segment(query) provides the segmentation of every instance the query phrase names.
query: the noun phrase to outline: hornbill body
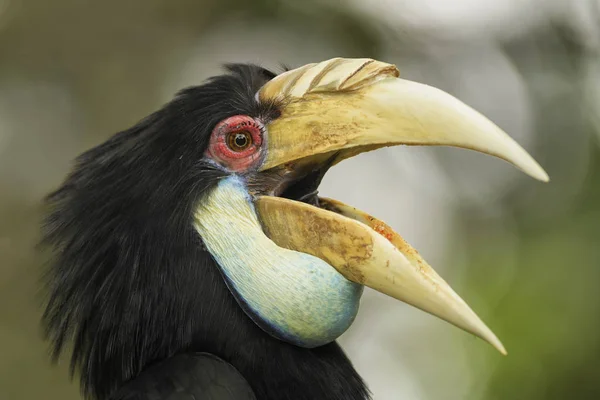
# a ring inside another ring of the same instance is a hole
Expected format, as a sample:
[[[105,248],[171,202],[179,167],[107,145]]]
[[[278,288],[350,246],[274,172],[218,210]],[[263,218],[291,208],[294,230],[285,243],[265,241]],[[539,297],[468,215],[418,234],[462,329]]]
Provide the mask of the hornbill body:
[[[47,200],[50,209],[44,227],[44,241],[54,252],[47,278],[49,297],[43,321],[57,358],[72,340],[71,371],[80,373],[82,389],[88,398],[103,399],[368,399],[369,391],[335,340],[353,323],[364,284],[416,306],[485,339],[503,353],[505,349],[489,329],[397,233],[377,219],[337,201],[318,197],[316,190],[327,169],[354,154],[396,144],[449,145],[474,149],[503,158],[541,181],[548,177],[529,155],[487,119],[443,92],[400,79],[394,66],[372,60],[331,59],[277,75],[256,65],[229,64],[226,74],[209,79],[205,84],[184,90],[160,110],[80,156],[67,180]]]

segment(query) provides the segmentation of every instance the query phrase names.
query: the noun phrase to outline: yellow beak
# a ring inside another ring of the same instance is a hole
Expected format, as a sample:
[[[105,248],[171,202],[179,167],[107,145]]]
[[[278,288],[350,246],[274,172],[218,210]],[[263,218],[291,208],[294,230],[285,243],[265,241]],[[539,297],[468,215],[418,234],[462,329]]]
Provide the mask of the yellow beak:
[[[265,85],[259,92],[259,98],[264,101],[281,100],[284,105],[282,115],[268,126],[269,151],[261,170],[265,170],[306,157],[340,152],[337,161],[364,151],[392,145],[447,145],[475,150],[504,159],[538,180],[548,181],[548,175],[534,159],[508,135],[487,118],[452,96],[436,88],[398,78],[399,72],[395,66],[369,59],[344,59],[336,58],[316,64],[312,64],[281,74]]]
[[[530,155],[490,120],[452,96],[435,88],[398,78],[399,73],[395,66],[369,59],[343,59],[337,58],[286,72],[266,84],[258,93],[259,100],[282,103],[282,115],[267,126],[268,152],[260,170],[308,168],[326,162],[333,164],[359,153],[393,145],[445,145],[472,149],[504,159],[538,180],[548,181],[548,175]],[[283,198],[263,196],[256,199],[256,208],[266,234],[279,246],[316,256],[326,261],[347,279],[365,285],[422,309],[486,340],[502,353],[507,354],[500,341],[469,307],[401,237],[383,222],[361,211],[333,200],[320,199],[320,208]]]

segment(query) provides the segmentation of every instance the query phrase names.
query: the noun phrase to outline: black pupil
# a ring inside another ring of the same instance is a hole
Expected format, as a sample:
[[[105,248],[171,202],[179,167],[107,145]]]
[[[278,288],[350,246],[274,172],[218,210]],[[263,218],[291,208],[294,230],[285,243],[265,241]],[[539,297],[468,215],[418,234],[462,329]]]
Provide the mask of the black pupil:
[[[246,147],[248,143],[248,139],[246,135],[242,133],[238,133],[235,135],[234,142],[236,146],[241,148]]]

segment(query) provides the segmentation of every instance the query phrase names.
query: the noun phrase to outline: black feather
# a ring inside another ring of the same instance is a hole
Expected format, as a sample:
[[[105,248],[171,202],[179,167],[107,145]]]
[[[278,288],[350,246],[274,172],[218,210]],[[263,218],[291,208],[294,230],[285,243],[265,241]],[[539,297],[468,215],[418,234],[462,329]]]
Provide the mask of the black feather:
[[[212,78],[204,85],[184,90],[171,102],[130,129],[119,133],[78,158],[74,169],[62,186],[46,198],[50,211],[45,222],[43,244],[53,250],[53,258],[46,279],[49,296],[43,320],[56,359],[69,341],[73,342],[71,370],[80,372],[83,393],[90,398],[107,399],[126,382],[136,377],[149,365],[182,352],[210,352],[230,363],[244,376],[260,399],[363,399],[367,397],[366,388],[336,343],[308,351],[279,341],[264,333],[240,309],[225,285],[218,268],[190,223],[195,204],[228,173],[202,160],[212,128],[222,119],[239,114],[255,116],[267,121],[279,116],[278,105],[259,103],[254,93],[275,74],[256,66],[236,64],[229,65],[227,74]]]
[[[204,353],[198,354],[188,354],[175,356],[151,366],[132,382],[127,384],[114,395],[113,400],[256,400],[255,396],[247,382],[234,367],[215,356]]]

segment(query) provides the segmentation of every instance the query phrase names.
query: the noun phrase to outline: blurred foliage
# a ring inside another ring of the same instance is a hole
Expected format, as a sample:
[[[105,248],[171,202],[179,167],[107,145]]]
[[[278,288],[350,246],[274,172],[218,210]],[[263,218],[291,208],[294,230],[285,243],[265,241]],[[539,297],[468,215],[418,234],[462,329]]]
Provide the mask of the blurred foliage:
[[[585,95],[592,89],[599,93],[600,77],[589,74],[600,71],[598,40],[581,32],[598,32],[600,16],[576,12],[569,7],[594,1],[529,0],[511,5],[530,4],[539,21],[517,11],[520,35],[508,23],[497,36],[483,29],[479,35],[449,35],[442,29],[424,29],[425,24],[407,23],[418,2],[399,1],[396,8],[386,1],[266,0],[138,0],[129,2],[70,0],[0,0],[0,399],[78,399],[78,385],[69,383],[65,358],[58,367],[51,366],[38,324],[41,300],[39,285],[44,258],[34,250],[37,239],[41,197],[59,183],[76,154],[130,125],[160,106],[176,89],[168,80],[185,75],[185,68],[197,69],[202,78],[224,61],[215,55],[217,43],[236,56],[245,35],[255,41],[239,61],[259,61],[267,65],[318,61],[324,56],[375,57],[399,64],[403,75],[439,86],[485,110],[504,127],[516,122],[513,104],[495,99],[485,90],[501,87],[511,75],[525,94],[517,99],[525,104],[522,140],[551,175],[551,183],[543,186],[515,176],[516,172],[452,152],[435,153],[435,162],[418,164],[447,184],[436,193],[426,183],[401,196],[421,198],[428,194],[449,212],[453,236],[444,238],[448,275],[476,310],[484,310],[483,317],[504,341],[510,355],[503,359],[469,336],[443,325],[423,325],[415,332],[392,332],[381,346],[403,360],[402,371],[356,360],[361,373],[371,371],[389,386],[372,381],[377,398],[398,399],[395,377],[406,373],[418,389],[399,398],[448,399],[600,399],[600,290],[600,154],[598,146],[600,106]],[[364,305],[379,321],[387,319],[385,300],[365,296]],[[473,72],[486,73],[483,88],[474,97],[467,87]],[[357,326],[344,342],[347,347],[376,333]],[[201,43],[200,65],[188,65]],[[464,32],[474,23],[464,17]],[[475,181],[466,185],[460,172]],[[277,39],[281,36],[294,39],[293,44]],[[394,12],[404,16],[393,25]],[[500,190],[482,193],[497,184]],[[455,361],[453,347],[462,357]],[[456,382],[456,373],[467,378]],[[436,3],[429,0],[422,10]],[[359,351],[348,348],[351,357]]]
[[[593,163],[578,202],[571,212],[542,224],[532,223],[521,216],[515,239],[518,243],[517,258],[512,279],[508,285],[510,289],[504,292],[495,306],[499,336],[509,339],[505,343],[510,353],[504,361],[493,361],[494,367],[490,380],[486,385],[484,398],[489,399],[591,399],[600,398],[600,326],[597,321],[600,310],[600,292],[595,288],[600,280],[600,248],[597,243],[600,235],[600,156],[599,152],[595,151]],[[479,270],[474,268],[468,277],[467,287],[474,292],[493,294],[497,288],[498,276],[506,266],[506,256],[489,244],[504,240],[476,222],[469,227],[468,241],[472,251],[472,263],[487,267]]]

